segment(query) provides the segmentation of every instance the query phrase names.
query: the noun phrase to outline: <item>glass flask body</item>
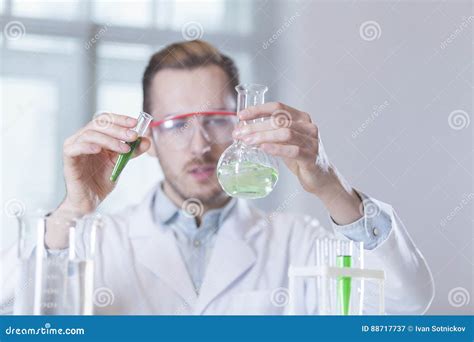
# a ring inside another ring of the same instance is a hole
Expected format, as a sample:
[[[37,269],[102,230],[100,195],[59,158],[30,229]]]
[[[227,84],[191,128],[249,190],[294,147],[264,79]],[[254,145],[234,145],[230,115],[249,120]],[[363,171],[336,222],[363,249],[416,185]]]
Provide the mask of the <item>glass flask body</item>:
[[[217,176],[220,184],[223,189],[229,196],[250,199],[254,199],[266,197],[274,188],[278,179],[278,164],[275,158],[267,154],[257,147],[248,145],[240,140],[234,140],[233,144],[227,148],[221,156],[218,163],[217,170]],[[248,107],[259,105],[264,103],[264,95],[268,89],[265,85],[251,84],[241,84],[236,87],[237,94],[237,112],[245,109]],[[255,123],[259,121],[268,120],[268,118],[260,118],[249,121],[244,121],[243,124]]]

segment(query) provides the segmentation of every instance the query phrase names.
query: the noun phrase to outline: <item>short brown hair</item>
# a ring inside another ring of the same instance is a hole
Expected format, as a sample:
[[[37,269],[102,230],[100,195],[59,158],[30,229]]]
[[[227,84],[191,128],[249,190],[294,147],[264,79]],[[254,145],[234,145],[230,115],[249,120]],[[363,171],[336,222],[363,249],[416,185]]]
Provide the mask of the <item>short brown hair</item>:
[[[158,71],[165,69],[191,69],[203,66],[214,65],[220,66],[229,78],[228,86],[232,89],[239,84],[239,75],[238,70],[233,60],[222,53],[212,45],[202,40],[194,40],[192,41],[180,42],[169,45],[152,55],[146,68],[142,79],[143,95],[143,110],[148,113],[152,112],[151,108],[150,93],[151,83],[154,76]]]

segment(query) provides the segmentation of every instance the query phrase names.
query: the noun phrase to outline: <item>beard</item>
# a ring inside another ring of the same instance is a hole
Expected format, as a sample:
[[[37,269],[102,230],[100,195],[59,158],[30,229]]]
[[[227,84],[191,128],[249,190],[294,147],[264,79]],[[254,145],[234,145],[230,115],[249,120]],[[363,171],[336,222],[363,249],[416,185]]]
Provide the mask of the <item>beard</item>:
[[[183,201],[190,198],[198,199],[205,207],[213,207],[217,206],[221,203],[224,203],[228,196],[221,187],[217,179],[217,170],[204,182],[199,183],[195,181],[193,177],[189,172],[190,168],[197,165],[207,165],[211,164],[217,166],[217,161],[209,155],[204,155],[199,158],[194,158],[186,163],[180,171],[173,170],[171,163],[167,162],[160,163],[165,179],[165,183],[168,184],[172,191]]]

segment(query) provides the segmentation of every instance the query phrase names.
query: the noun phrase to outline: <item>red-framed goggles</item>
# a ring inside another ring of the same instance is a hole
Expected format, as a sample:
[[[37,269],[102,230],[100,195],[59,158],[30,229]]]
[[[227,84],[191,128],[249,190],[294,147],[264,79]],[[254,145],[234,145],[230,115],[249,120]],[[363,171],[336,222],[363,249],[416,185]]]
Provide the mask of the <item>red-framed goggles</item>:
[[[214,110],[210,111],[203,111],[186,113],[182,114],[168,115],[164,119],[152,122],[150,126],[153,138],[157,144],[167,144],[171,143],[175,148],[186,148],[191,142],[195,133],[199,131],[203,138],[210,144],[225,144],[232,141],[232,132],[238,120],[235,111],[221,110]]]

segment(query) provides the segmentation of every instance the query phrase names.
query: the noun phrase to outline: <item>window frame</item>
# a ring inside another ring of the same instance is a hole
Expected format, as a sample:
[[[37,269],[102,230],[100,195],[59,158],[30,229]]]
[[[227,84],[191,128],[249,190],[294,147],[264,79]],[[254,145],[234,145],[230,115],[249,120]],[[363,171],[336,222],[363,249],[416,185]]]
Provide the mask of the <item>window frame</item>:
[[[100,62],[108,59],[102,59],[98,52],[99,44],[110,43],[141,44],[152,47],[156,50],[165,45],[178,41],[184,40],[181,30],[156,28],[156,7],[165,0],[153,0],[153,19],[148,27],[121,26],[95,22],[91,19],[85,20],[80,18],[91,18],[92,5],[90,1],[79,1],[78,17],[74,20],[64,20],[52,18],[37,18],[12,15],[13,0],[4,0],[3,11],[0,15],[0,21],[2,29],[9,21],[20,21],[25,27],[26,35],[35,35],[47,37],[71,38],[79,43],[79,66],[83,73],[77,83],[75,94],[64,93],[68,88],[69,75],[53,76],[50,70],[38,70],[32,74],[39,78],[53,78],[59,85],[61,92],[59,96],[60,102],[58,106],[59,110],[69,107],[74,107],[74,119],[63,118],[59,124],[61,128],[58,138],[57,151],[58,155],[62,155],[62,143],[74,130],[88,122],[98,109],[97,98],[101,82],[109,82],[115,80],[136,82],[136,78],[125,80],[123,75],[116,75],[106,76],[102,79],[98,73]],[[256,29],[255,16],[252,17],[251,29],[247,32],[234,32],[225,27],[223,32],[206,31],[204,26],[204,39],[224,49],[229,56],[247,54],[253,61],[256,45],[263,39],[262,32]],[[19,56],[26,56],[29,52],[10,49],[8,39],[2,39],[1,46],[2,58],[15,60]],[[3,64],[1,75],[17,77],[23,73],[27,74],[31,71],[21,71],[21,66],[14,67],[10,64]],[[54,184],[57,201],[61,200],[64,193],[64,186],[62,177],[57,177],[58,181]],[[224,21],[229,22],[230,16],[236,15],[230,10],[232,6],[226,6]],[[95,39],[97,34],[101,37],[87,48],[83,45]],[[125,65],[133,61],[123,59],[115,62]],[[57,167],[58,176],[62,174],[62,162]],[[50,59],[47,53],[36,53]],[[75,97],[82,93],[80,101]]]

